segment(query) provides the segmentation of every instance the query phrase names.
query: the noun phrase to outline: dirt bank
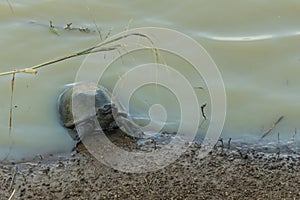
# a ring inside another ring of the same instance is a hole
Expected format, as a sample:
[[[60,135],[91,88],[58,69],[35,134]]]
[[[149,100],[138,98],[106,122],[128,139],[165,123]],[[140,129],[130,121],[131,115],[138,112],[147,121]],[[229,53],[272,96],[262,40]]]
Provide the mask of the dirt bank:
[[[12,199],[300,199],[300,166],[299,157],[291,155],[287,156],[275,154],[271,155],[255,152],[250,152],[234,149],[225,149],[217,148],[202,160],[197,157],[200,147],[194,145],[174,163],[165,168],[155,172],[140,174],[132,174],[120,172],[105,166],[91,156],[84,148],[80,148],[80,152],[69,158],[61,158],[55,161],[43,161],[39,163],[28,163],[4,165],[0,165],[0,195],[1,199],[8,199],[12,194]]]

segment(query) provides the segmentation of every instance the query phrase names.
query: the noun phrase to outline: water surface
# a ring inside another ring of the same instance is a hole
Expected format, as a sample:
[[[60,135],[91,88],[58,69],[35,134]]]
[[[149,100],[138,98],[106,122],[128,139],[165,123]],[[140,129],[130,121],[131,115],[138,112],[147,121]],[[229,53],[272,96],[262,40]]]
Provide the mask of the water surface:
[[[50,32],[48,26],[50,19],[57,26],[63,26],[71,21],[75,27],[87,27],[93,30],[100,29],[102,39],[108,35],[112,35],[130,28],[146,26],[154,26],[175,29],[188,35],[203,45],[217,64],[224,80],[227,97],[227,117],[222,137],[226,138],[230,137],[243,141],[256,141],[280,116],[284,116],[284,120],[278,124],[270,135],[266,137],[266,141],[276,141],[278,131],[282,140],[287,141],[293,137],[295,129],[299,129],[300,101],[300,81],[298,77],[300,73],[300,57],[299,53],[300,31],[300,2],[290,0],[284,1],[240,1],[236,0],[220,1],[213,0],[187,1],[170,0],[161,2],[142,2],[137,0],[109,1],[66,1],[44,0],[39,1],[19,0],[10,1],[13,11],[9,6],[7,1],[1,1],[0,10],[1,71],[5,71],[27,67],[89,47],[100,42],[100,36],[98,32],[85,33],[73,31],[58,30],[59,36]],[[16,78],[13,105],[13,126],[10,136],[8,129],[11,88],[10,87],[11,76],[0,77],[0,103],[0,158],[18,159],[23,157],[34,156],[41,154],[67,152],[72,148],[73,144],[65,129],[61,127],[56,110],[57,98],[66,85],[74,81],[76,73],[84,58],[83,57],[56,64],[52,67],[41,69],[37,75],[18,74]],[[131,106],[136,108],[135,112],[143,113],[143,106],[147,99],[149,104],[155,102],[153,97],[144,91],[137,95],[135,103]],[[200,90],[196,92],[200,100],[200,104],[209,101],[208,94]],[[110,81],[106,81],[106,86],[111,89]],[[179,66],[183,63],[172,60]],[[175,112],[172,107],[167,110]],[[165,96],[159,95],[162,101]],[[113,73],[117,77],[118,72]]]

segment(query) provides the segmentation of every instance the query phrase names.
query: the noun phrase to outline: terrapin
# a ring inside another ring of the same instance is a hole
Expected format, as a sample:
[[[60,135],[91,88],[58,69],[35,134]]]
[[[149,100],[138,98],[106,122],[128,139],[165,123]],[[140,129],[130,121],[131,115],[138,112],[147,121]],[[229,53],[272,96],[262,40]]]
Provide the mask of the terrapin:
[[[71,137],[75,140],[80,140],[80,137],[77,133],[75,127],[83,124],[87,127],[90,129],[83,131],[93,131],[98,128],[100,128],[104,131],[112,131],[112,130],[120,127],[121,130],[134,137],[142,137],[143,133],[140,128],[135,125],[128,117],[126,113],[120,111],[120,107],[113,103],[112,102],[112,96],[110,92],[103,86],[92,83],[86,83],[82,84],[77,84],[72,87],[67,88],[59,97],[58,104],[59,102],[58,109],[59,115],[64,127],[70,129],[69,133]],[[100,127],[96,125],[98,121]]]

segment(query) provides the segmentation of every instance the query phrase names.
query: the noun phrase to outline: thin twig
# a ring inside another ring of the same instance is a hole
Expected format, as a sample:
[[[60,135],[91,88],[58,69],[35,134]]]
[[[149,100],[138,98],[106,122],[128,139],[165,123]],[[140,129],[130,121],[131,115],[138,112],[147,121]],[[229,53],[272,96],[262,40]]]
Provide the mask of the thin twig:
[[[133,19],[130,19],[128,22],[127,26],[125,28],[126,31],[128,31],[130,26],[132,23]]]
[[[17,166],[15,169],[14,167],[14,171],[10,185],[8,189],[9,192],[11,190],[15,180],[15,178],[18,170]]]
[[[14,189],[8,200],[11,200],[12,199],[14,195],[16,190]]]
[[[297,133],[297,129],[296,127],[294,133],[292,137],[292,142],[295,143],[295,138]]]
[[[231,142],[232,138],[230,137],[228,141],[228,148],[229,150],[231,146]]]
[[[111,33],[113,29],[114,28],[110,28],[106,35],[104,39],[106,40],[109,36]]]
[[[237,149],[238,154],[239,152],[240,157],[242,157],[243,159],[244,156],[240,149]]]
[[[221,143],[221,153],[223,153],[224,145],[223,138],[219,138],[218,142],[219,140]]]
[[[88,12],[89,12],[92,19],[92,20],[97,32],[98,32],[100,40],[102,41],[103,40],[100,28],[98,26],[96,23],[95,18],[92,11],[91,10],[89,6],[87,6]]]
[[[265,132],[264,133],[260,139],[261,140],[269,134],[275,127],[280,121],[283,121],[281,120],[285,117],[283,116],[279,117],[279,119],[269,128],[271,129],[269,129]]]

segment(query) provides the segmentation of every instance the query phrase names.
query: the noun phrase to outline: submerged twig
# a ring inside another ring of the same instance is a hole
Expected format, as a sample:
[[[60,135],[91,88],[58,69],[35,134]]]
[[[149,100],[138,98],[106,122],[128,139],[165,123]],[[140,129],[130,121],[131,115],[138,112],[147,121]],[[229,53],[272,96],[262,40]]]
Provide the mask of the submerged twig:
[[[9,6],[12,13],[14,14],[14,10],[9,0],[7,0],[7,2]]]
[[[280,134],[278,131],[278,142],[277,146],[278,150],[277,154],[278,158],[279,158],[281,150],[280,152]]]
[[[206,102],[205,104],[201,106],[201,112],[204,119],[206,120],[207,118],[205,114],[204,110],[207,105]]]
[[[265,132],[264,133],[261,137],[260,140],[261,140],[269,134],[275,127],[279,122],[281,122],[284,117],[285,116],[283,116],[279,117],[279,119],[269,128],[271,129],[269,129]]]
[[[231,146],[231,142],[232,138],[230,137],[228,141],[228,148],[229,150]]]
[[[205,121],[206,120],[201,120],[201,122],[198,127],[198,129],[200,129],[204,123]]]
[[[294,133],[292,137],[292,142],[295,143],[295,139],[297,134],[297,129],[296,127]]]
[[[13,104],[12,106],[13,102],[13,97],[14,89],[15,79],[15,75],[14,73],[11,81],[11,92],[10,105],[10,109],[9,113],[10,111],[9,122],[9,135],[11,135],[12,126],[13,112]]]
[[[203,90],[205,88],[201,86],[197,86],[193,88],[195,89],[199,89]]]

